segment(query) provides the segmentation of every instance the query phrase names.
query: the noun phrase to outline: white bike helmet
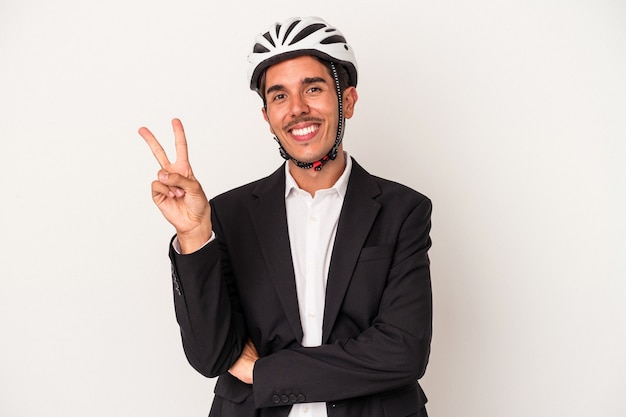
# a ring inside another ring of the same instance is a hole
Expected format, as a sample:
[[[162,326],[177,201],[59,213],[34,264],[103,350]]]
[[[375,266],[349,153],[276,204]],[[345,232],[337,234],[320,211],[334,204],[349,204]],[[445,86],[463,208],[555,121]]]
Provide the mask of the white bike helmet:
[[[248,77],[250,81],[250,88],[259,94],[259,79],[262,73],[273,64],[302,55],[311,55],[341,65],[346,68],[349,76],[349,85],[356,86],[357,82],[357,65],[354,53],[341,32],[328,24],[322,19],[318,17],[294,17],[283,22],[273,24],[266,33],[256,35],[254,49],[248,56],[248,60],[251,64],[248,71]]]

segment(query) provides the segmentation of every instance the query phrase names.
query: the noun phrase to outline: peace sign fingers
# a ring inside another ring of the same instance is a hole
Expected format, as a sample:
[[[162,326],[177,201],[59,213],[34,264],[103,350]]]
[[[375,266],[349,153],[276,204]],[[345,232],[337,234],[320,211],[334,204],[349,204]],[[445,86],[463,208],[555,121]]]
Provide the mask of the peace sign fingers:
[[[167,156],[166,152],[151,131],[145,127],[139,128],[139,133],[149,146],[153,154],[162,168],[170,173],[174,173],[179,174],[187,178],[194,179],[192,170],[188,160],[188,150],[186,138],[183,126],[180,120],[176,118],[172,120],[172,126],[174,133],[175,140],[176,160],[172,163]]]

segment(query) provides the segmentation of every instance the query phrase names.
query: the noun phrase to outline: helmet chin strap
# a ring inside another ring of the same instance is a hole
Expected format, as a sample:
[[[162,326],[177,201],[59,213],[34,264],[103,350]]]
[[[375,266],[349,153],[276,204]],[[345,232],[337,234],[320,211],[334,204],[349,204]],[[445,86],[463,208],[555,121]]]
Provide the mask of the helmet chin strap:
[[[338,149],[339,143],[336,143],[326,155],[319,160],[314,162],[303,162],[296,159],[290,156],[286,151],[282,145],[277,137],[273,137],[279,144],[279,150],[281,157],[286,160],[290,160],[294,162],[296,166],[302,169],[308,169],[313,168],[317,171],[321,171],[322,168],[328,161],[336,159],[338,153]]]
[[[336,68],[333,62],[330,62],[330,66],[335,84],[338,100],[338,111],[339,117],[336,140],[328,153],[318,161],[312,162],[304,162],[297,160],[288,154],[279,140],[276,136],[274,138],[279,145],[279,151],[282,158],[293,161],[297,167],[304,169],[308,169],[312,168],[316,171],[321,171],[322,167],[330,160],[335,160],[338,154],[339,147],[343,138],[343,127],[344,123],[342,97],[342,94],[337,73]]]

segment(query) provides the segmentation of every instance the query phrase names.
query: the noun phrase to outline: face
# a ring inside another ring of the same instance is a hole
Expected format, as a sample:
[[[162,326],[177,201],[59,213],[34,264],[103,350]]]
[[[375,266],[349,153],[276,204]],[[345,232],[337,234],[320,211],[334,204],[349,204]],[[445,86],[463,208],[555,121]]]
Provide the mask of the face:
[[[265,77],[265,94],[267,105],[263,110],[264,118],[269,124],[271,132],[278,138],[285,149],[293,158],[303,162],[314,162],[321,159],[332,147],[336,138],[338,123],[338,104],[334,80],[325,65],[311,56],[302,56],[292,59],[283,61],[268,68]],[[355,87],[348,87],[343,94],[343,107],[344,117],[348,119],[353,116],[354,106],[358,98]]]

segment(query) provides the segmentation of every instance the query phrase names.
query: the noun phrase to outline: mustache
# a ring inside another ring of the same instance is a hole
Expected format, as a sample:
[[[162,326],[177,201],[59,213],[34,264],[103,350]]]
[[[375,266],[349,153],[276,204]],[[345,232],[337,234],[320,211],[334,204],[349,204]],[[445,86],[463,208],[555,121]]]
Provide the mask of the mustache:
[[[296,125],[300,123],[309,122],[322,123],[323,121],[324,120],[314,117],[310,116],[306,116],[306,117],[299,118],[294,120],[290,122],[286,125],[284,126],[284,130],[289,130]]]

